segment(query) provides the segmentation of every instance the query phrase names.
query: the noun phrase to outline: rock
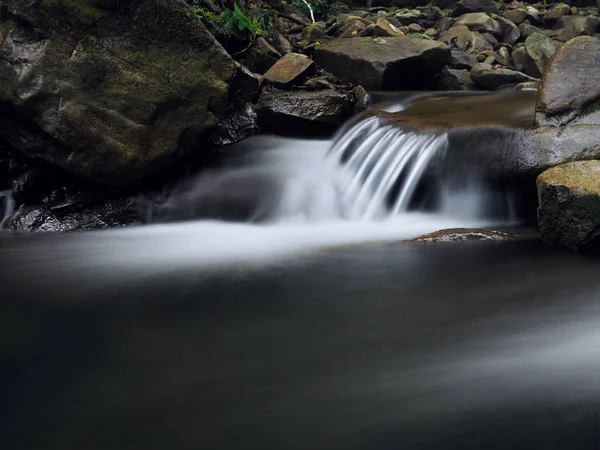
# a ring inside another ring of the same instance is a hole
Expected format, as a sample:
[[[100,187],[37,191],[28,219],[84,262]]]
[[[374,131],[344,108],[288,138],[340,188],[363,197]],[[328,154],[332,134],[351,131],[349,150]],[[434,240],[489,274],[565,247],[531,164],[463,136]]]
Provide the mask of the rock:
[[[571,15],[571,7],[564,3],[560,3],[555,5],[548,10],[543,17],[544,22],[545,22],[551,26],[555,24],[559,19],[566,15]]]
[[[469,71],[464,69],[453,69],[445,67],[440,74],[438,80],[438,89],[442,90],[461,91],[466,91],[476,89],[471,79]]]
[[[534,33],[525,40],[525,46],[526,52],[529,58],[525,66],[525,72],[529,75],[538,78],[542,76],[546,63],[554,53],[560,46],[561,44],[539,33]]]
[[[502,17],[497,17],[496,21],[497,20],[501,27],[502,35],[502,41],[510,45],[514,45],[519,39],[521,35],[519,29],[517,25],[511,21]]]
[[[263,79],[268,82],[283,87],[288,87],[301,84],[311,75],[314,70],[314,62],[304,55],[296,53],[288,53],[278,61],[264,74]]]
[[[404,34],[398,30],[398,28],[393,25],[385,19],[379,18],[375,24],[374,33],[372,33],[376,36],[393,37],[398,37]]]
[[[213,130],[235,111],[232,102],[233,83],[241,69],[199,21],[185,2],[177,0],[136,0],[122,2],[87,2],[10,0],[3,3],[3,21],[0,28],[0,133],[13,146],[27,155],[42,158],[70,172],[109,183],[125,183],[158,170],[192,149],[207,147]]]
[[[325,90],[323,91],[307,91],[281,92],[264,96],[256,106],[260,126],[263,131],[276,131],[280,134],[295,134],[305,132],[311,132],[317,134],[326,134],[332,132],[352,114],[352,107],[349,95],[335,90]]]
[[[546,242],[553,243],[573,249],[577,249],[588,246],[597,246],[597,239],[600,233],[600,161],[578,161],[551,168],[544,172],[537,178],[538,200],[539,204],[538,213],[538,223],[542,239]]]
[[[535,25],[542,26],[543,26],[543,21],[542,23],[541,15],[539,10],[531,6],[527,6],[525,10],[526,12],[526,20]]]
[[[539,175],[542,171],[557,165],[579,160],[600,159],[600,126],[588,125],[558,126],[542,126],[527,131],[516,139],[514,147],[516,164],[511,170],[515,170],[524,175]]]
[[[452,68],[457,69],[465,69],[470,70],[477,62],[476,58],[470,55],[467,55],[461,51],[457,50],[451,50],[451,64]]]
[[[292,47],[290,43],[281,33],[277,32],[275,35],[275,41],[277,49],[280,53],[284,54],[291,53],[292,51]]]
[[[503,13],[503,17],[517,25],[519,25],[523,22],[524,22],[527,15],[527,12],[523,9],[515,9],[513,10],[508,10]]]
[[[409,33],[423,33],[425,30],[419,24],[413,23],[413,24],[408,25]]]
[[[520,91],[538,91],[540,82],[535,81],[537,82],[527,82],[519,83],[515,88],[515,90]]]
[[[526,67],[532,63],[531,59],[527,53],[524,45],[515,48],[511,54],[511,58],[513,62],[513,67],[517,70],[523,72],[525,71]]]
[[[281,53],[270,44],[263,36],[257,38],[255,43],[251,48],[249,53],[246,57],[244,61],[247,67],[254,73],[263,74],[282,57]]]
[[[502,30],[499,23],[484,13],[469,13],[458,17],[453,25],[458,26],[463,25],[470,29],[468,30],[484,33],[490,33],[498,36],[502,36]]]
[[[360,84],[366,89],[420,89],[431,88],[434,84],[434,76],[446,65],[450,63],[450,50],[444,43],[403,37],[373,38],[363,37],[345,41],[340,40],[327,43],[317,47],[314,53],[314,59],[317,65],[327,70],[340,79],[351,82],[356,85]]]
[[[482,12],[492,14],[498,14],[500,11],[497,3],[492,0],[462,0],[457,3],[456,7],[452,13],[453,17],[458,17],[468,13],[475,13]]]
[[[470,74],[473,81],[477,86],[486,89],[494,89],[507,84],[515,84],[527,81],[535,81],[535,79],[517,71],[504,68],[494,69],[491,64],[476,64],[471,70]]]
[[[322,41],[325,36],[324,31],[320,28],[313,24],[305,27],[303,31],[300,39],[303,45],[307,46],[316,42]]]
[[[501,60],[501,64],[505,66],[511,66],[513,65],[511,55],[508,49],[509,48],[502,46],[504,47],[500,47],[497,53],[499,57]]]
[[[366,29],[367,25],[361,20],[354,20],[345,23],[341,28],[338,35],[339,39],[345,39],[352,38],[356,36],[361,32]]]
[[[525,39],[535,33],[543,33],[543,30],[526,22],[519,25],[519,29],[521,36],[522,39]]]
[[[417,237],[409,240],[406,242],[413,242],[423,244],[454,244],[458,243],[486,241],[493,242],[503,242],[527,239],[531,239],[537,237],[532,233],[515,232],[513,231],[509,232],[497,230],[481,228],[456,228],[452,229],[446,229],[423,235]]]
[[[367,92],[363,87],[359,85],[352,89],[352,93],[354,101],[353,114],[357,114],[367,109],[369,102],[369,96]]]
[[[477,55],[486,50],[492,50],[492,46],[488,42],[480,33],[471,31],[465,26],[456,26],[451,28],[447,31],[442,33],[438,36],[437,40],[445,43],[453,49],[459,50],[468,55]]]
[[[536,121],[537,125],[600,124],[600,78],[598,74],[600,70],[600,40],[591,37],[583,36],[569,41],[556,51],[548,63],[541,83],[536,110]]]
[[[599,31],[600,25],[600,18],[593,16],[562,16],[557,22],[554,28],[557,32],[557,34],[565,34],[571,37],[575,37],[583,35],[587,35],[592,36]]]
[[[21,208],[3,224],[3,228],[14,231],[41,232],[55,232],[78,231],[100,229],[110,229],[142,224],[137,207],[137,203],[134,198],[128,197],[98,201],[91,204],[79,204],[63,208],[37,207],[27,207]]]
[[[424,34],[433,39],[438,36],[438,31],[434,28],[427,28],[429,29],[425,30]]]
[[[436,23],[435,28],[438,32],[439,33],[444,32],[448,30],[453,26],[455,19],[450,17],[443,17]]]

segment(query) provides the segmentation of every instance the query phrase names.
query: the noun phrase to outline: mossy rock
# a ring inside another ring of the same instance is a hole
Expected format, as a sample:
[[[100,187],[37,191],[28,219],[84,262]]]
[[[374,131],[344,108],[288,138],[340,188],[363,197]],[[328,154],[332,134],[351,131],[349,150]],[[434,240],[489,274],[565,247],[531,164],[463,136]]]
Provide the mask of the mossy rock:
[[[155,171],[182,154],[209,144],[213,131],[226,127],[237,83],[249,78],[199,21],[185,2],[178,0],[133,0],[128,2],[89,0],[6,0],[7,19],[0,30],[0,38],[4,43],[0,55],[0,132],[12,145],[31,156],[40,157],[73,173],[108,183],[124,183]]]

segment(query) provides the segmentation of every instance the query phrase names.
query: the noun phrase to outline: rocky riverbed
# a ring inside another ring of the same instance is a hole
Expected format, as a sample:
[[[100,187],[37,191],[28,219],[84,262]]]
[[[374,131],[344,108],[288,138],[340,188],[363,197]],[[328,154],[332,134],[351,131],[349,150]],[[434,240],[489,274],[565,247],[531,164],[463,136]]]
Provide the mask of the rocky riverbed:
[[[600,20],[597,4],[536,4],[482,0],[407,2],[397,7],[389,3],[310,2],[313,14],[300,2],[224,2],[168,0],[97,1],[92,2],[8,0],[0,6],[0,196],[4,206],[3,227],[10,230],[64,231],[125,226],[144,222],[144,202],[157,203],[174,180],[218,162],[219,149],[261,131],[315,138],[330,135],[352,116],[367,109],[369,90],[428,90],[451,91],[522,90],[538,94],[530,125],[506,126],[500,109],[497,124],[478,125],[456,115],[456,124],[443,123],[458,137],[477,135],[478,142],[494,142],[497,150],[490,159],[497,159],[502,169],[532,187],[542,171],[564,163],[600,158],[600,84],[597,75],[600,65]],[[579,249],[593,242],[600,222],[589,212],[600,202],[600,179],[590,167],[572,164],[539,178],[540,223],[544,240]],[[448,111],[430,113],[427,122],[439,123]],[[408,127],[423,127],[412,115]],[[586,202],[573,201],[584,190]]]

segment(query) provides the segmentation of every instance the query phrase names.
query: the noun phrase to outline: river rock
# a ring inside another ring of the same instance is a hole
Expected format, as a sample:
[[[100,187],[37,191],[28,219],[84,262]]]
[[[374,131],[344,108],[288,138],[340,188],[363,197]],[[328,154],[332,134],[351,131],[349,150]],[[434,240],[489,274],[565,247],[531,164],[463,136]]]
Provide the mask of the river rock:
[[[444,32],[438,36],[437,40],[445,43],[453,49],[459,50],[468,55],[477,55],[484,51],[493,49],[487,40],[479,32],[471,31],[465,26],[455,26]]]
[[[538,78],[542,76],[546,63],[554,53],[561,45],[560,43],[540,33],[534,33],[525,40],[525,47],[526,53],[529,58],[525,64],[525,70],[528,75]]]
[[[393,37],[398,37],[404,35],[398,28],[393,25],[388,21],[382,18],[379,18],[376,23],[374,29],[374,33],[372,33],[376,36]]]
[[[492,14],[496,14],[500,13],[498,4],[493,0],[460,0],[457,4],[452,14],[454,17],[458,17],[468,13],[475,13],[482,12]]]
[[[597,239],[600,234],[600,161],[578,161],[552,168],[541,174],[537,180],[539,206],[538,211],[538,222],[543,241],[575,249],[581,248],[588,245],[597,245]]]
[[[245,65],[253,72],[259,74],[263,74],[282,57],[282,54],[262,36],[259,36],[253,45],[251,45],[250,49],[244,60]]]
[[[296,53],[289,53],[284,56],[267,71],[263,76],[263,80],[278,86],[285,87],[302,84],[306,79],[314,70],[314,63],[311,59],[304,55]]]
[[[289,134],[296,135],[303,132],[310,132],[318,134],[327,134],[333,131],[352,114],[351,95],[334,90],[322,90],[320,91],[308,91],[280,92],[263,96],[256,106],[261,131],[276,131],[280,134]]]
[[[540,88],[536,110],[536,123],[540,125],[593,124],[600,124],[600,60],[600,40],[592,37],[582,36],[569,41],[556,51],[548,63]]]
[[[510,45],[514,45],[518,41],[520,37],[520,31],[517,25],[511,21],[505,18],[501,17],[497,17],[497,21],[500,25],[502,33],[502,41]]]
[[[527,12],[523,9],[514,9],[512,10],[507,10],[503,13],[503,17],[517,25],[519,25],[523,22],[524,22],[527,15]]]
[[[461,69],[452,69],[448,67],[445,67],[440,74],[438,80],[438,89],[442,90],[463,91],[474,90],[475,86],[470,76],[469,70]]]
[[[314,58],[317,65],[327,70],[340,79],[361,85],[366,89],[423,89],[433,87],[435,74],[439,73],[444,66],[450,64],[450,48],[443,43],[425,40],[402,37],[379,38],[360,37],[344,41],[338,40],[315,47]]]
[[[593,16],[562,16],[557,22],[554,28],[557,32],[557,34],[563,34],[574,37],[585,35],[592,36],[599,31],[600,23],[600,18]]]
[[[544,22],[545,22],[551,26],[555,24],[559,19],[566,15],[571,15],[571,7],[564,3],[560,3],[555,5],[548,10],[543,17]]]
[[[457,50],[451,50],[451,64],[452,68],[457,69],[465,69],[469,70],[478,63],[476,58],[471,55],[467,55],[461,51]]]
[[[456,26],[466,26],[469,30],[484,33],[490,33],[498,36],[502,36],[502,30],[500,24],[485,13],[468,13],[457,18],[454,24]]]
[[[476,85],[484,89],[495,89],[503,85],[520,83],[526,81],[535,81],[535,79],[525,74],[514,70],[503,68],[495,68],[490,64],[481,63],[476,65],[471,69],[470,74],[473,81]]]
[[[301,35],[301,39],[302,44],[306,46],[318,42],[322,41],[325,36],[324,31],[319,27],[314,24],[311,24],[304,28]]]
[[[535,33],[544,33],[544,30],[541,29],[527,22],[526,22],[519,24],[519,30],[522,39],[525,39]]]
[[[108,183],[123,183],[160,169],[180,155],[193,149],[208,147],[213,130],[222,126],[226,118],[236,110],[235,104],[256,94],[258,83],[254,78],[254,92],[248,89],[250,82],[240,91],[245,98],[234,98],[235,83],[251,79],[211,35],[183,0],[134,0],[127,2],[91,2],[8,0],[2,6],[3,21],[0,28],[0,133],[14,147],[28,155],[44,159],[71,172]]]

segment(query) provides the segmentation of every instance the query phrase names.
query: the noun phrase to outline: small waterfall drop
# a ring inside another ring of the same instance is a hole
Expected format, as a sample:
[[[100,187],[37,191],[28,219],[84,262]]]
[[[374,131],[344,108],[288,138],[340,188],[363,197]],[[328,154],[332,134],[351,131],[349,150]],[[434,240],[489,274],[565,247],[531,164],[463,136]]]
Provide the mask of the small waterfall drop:
[[[378,118],[372,117],[359,122],[335,141],[327,155],[330,163],[339,165],[346,174],[347,183],[343,188],[343,203],[350,219],[370,220],[394,216],[408,211],[411,202],[424,173],[435,156],[443,157],[448,145],[447,134],[424,133],[413,131],[408,132]]]

